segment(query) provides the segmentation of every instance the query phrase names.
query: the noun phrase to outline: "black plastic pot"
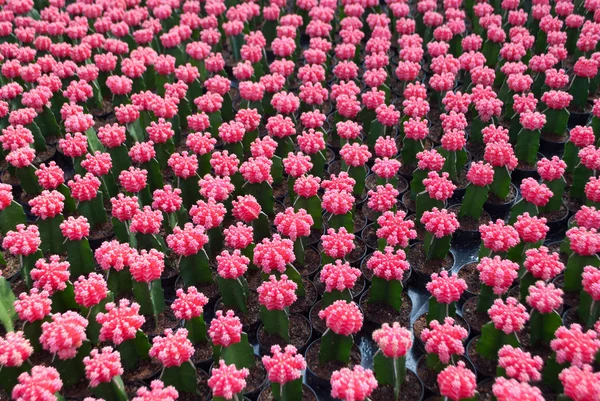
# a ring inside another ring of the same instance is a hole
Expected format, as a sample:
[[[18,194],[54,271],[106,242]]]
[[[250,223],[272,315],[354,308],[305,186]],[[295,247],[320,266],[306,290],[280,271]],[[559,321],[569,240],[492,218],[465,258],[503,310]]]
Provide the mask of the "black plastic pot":
[[[590,117],[591,119],[591,113],[589,112],[578,113],[576,112],[570,112],[569,118],[568,121],[568,127],[569,129],[574,128],[574,127],[579,125],[584,126],[588,124]]]
[[[310,333],[308,338],[302,346],[297,347],[298,353],[302,354],[313,340],[314,335],[314,331],[310,322],[307,318],[299,314],[294,315],[306,321],[309,327]],[[259,349],[259,353],[262,355],[269,355],[271,350],[260,342],[260,338],[259,334],[261,329],[264,325],[261,323],[256,331],[256,338],[258,343]],[[281,348],[284,348],[283,344]]]
[[[329,395],[331,391],[330,381],[319,376],[311,370],[310,366],[307,363],[306,374],[306,382],[310,387],[314,389],[316,393],[321,394],[325,394]],[[305,354],[308,354],[309,350],[321,341],[319,338],[310,344],[307,349]],[[360,348],[355,344],[352,345],[360,354],[361,352]]]
[[[317,395],[313,389],[307,384],[303,383],[302,388],[303,388],[303,392],[304,394],[308,393],[313,395],[312,396],[315,398],[313,399],[318,401],[319,399]],[[263,394],[271,390],[269,386],[266,386],[261,392],[258,397],[259,401]],[[272,397],[269,401],[273,399]]]
[[[548,220],[546,224],[549,228],[548,236],[554,236],[566,230],[569,217],[569,210],[565,205],[565,211],[564,215],[560,218],[554,221]]]
[[[549,158],[555,155],[562,155],[564,150],[565,145],[568,139],[568,138],[563,141],[555,141],[546,139],[542,136],[540,139],[540,146],[539,150],[544,156]]]
[[[511,183],[511,185],[514,189],[515,193],[514,199],[498,204],[490,203],[489,200],[485,202],[483,209],[489,213],[493,220],[506,218],[509,214],[514,204],[519,197],[519,193],[518,189],[515,184]]]

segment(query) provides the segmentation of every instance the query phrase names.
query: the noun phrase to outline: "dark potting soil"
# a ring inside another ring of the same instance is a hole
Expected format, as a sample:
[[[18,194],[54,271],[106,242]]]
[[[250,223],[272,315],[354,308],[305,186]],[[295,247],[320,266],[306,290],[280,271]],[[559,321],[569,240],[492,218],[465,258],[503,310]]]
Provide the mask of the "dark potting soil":
[[[537,171],[537,165],[536,163],[530,164],[523,161],[519,161],[517,166],[516,169],[524,171]]]
[[[477,391],[479,395],[478,400],[481,401],[493,401],[494,399],[492,388],[494,383],[494,379],[485,379],[477,383],[477,387],[476,391]]]
[[[534,348],[531,344],[531,329],[528,323],[522,330],[517,333],[518,338],[522,349],[534,355],[540,356],[543,360],[547,360],[551,356],[552,352],[548,344],[538,343]]]
[[[412,214],[405,219],[413,222],[415,224],[414,229],[415,230],[417,234],[416,239],[418,241],[424,241],[426,233],[426,232],[425,228],[421,225],[417,224],[416,219],[416,214]]]
[[[249,289],[255,291],[263,282],[262,271],[255,268],[251,269],[248,269],[245,275],[245,277],[247,281]]]
[[[555,222],[565,218],[568,213],[568,208],[563,202],[558,210],[550,212],[544,212],[540,213],[540,217],[542,217],[546,218],[548,222]]]
[[[308,247],[304,249],[305,260],[303,266],[296,262],[293,263],[295,267],[301,275],[301,276],[306,277],[312,274],[319,269],[320,262],[320,257],[319,253],[313,247]]]
[[[319,313],[322,309],[322,301],[317,301],[312,308],[309,315],[309,320],[313,329],[320,333],[324,333],[327,328],[324,320],[319,317]]]
[[[42,163],[46,163],[49,160],[55,155],[56,151],[56,147],[54,146],[47,146],[45,150],[41,152],[37,152],[33,161],[33,164],[37,166],[38,165]]]
[[[488,196],[488,198],[486,202],[487,203],[494,205],[502,205],[510,203],[515,199],[517,194],[516,189],[513,185],[510,185],[510,190],[506,198],[507,199],[502,199],[496,196],[494,193],[490,192]]]
[[[579,304],[579,292],[563,291],[563,302],[564,308],[569,308],[567,307],[576,308]],[[564,275],[560,274],[562,275],[557,276],[553,283],[557,288],[564,288]],[[561,255],[561,262],[562,260],[562,253]]]
[[[423,274],[428,277],[432,274],[441,272],[443,270],[448,270],[452,268],[454,261],[453,255],[449,252],[443,260],[427,260],[424,251],[423,244],[417,244],[410,248],[407,255],[407,259],[412,267],[415,271]]]
[[[575,213],[580,209],[582,205],[582,201],[573,197],[572,199],[568,191],[563,192],[563,200],[567,207],[571,212]]]
[[[583,326],[584,326],[581,321],[579,317],[577,312],[577,308],[569,308],[571,309],[567,310],[563,316],[563,323],[566,327],[570,327],[573,324],[579,324]]]
[[[424,329],[430,327],[427,323],[427,319],[428,313],[423,313],[413,324],[413,330],[415,338],[421,339],[421,334]],[[457,315],[454,319],[455,320],[455,324],[460,326],[469,331],[469,327],[466,321],[461,317]]]
[[[363,231],[361,236],[363,240],[368,246],[372,248],[376,248],[378,247],[377,243],[378,237],[377,239],[375,224],[369,224]]]
[[[91,229],[89,239],[92,240],[102,240],[110,238],[114,235],[114,231],[112,223],[108,221],[93,229]]]
[[[0,177],[0,181],[3,183],[15,186],[20,184],[20,180],[16,177],[11,175],[8,170],[4,170],[1,176]]]
[[[297,313],[304,314],[308,313],[317,300],[318,294],[316,289],[313,283],[305,279],[303,279],[304,286],[305,290],[305,296],[299,298],[291,305],[290,310],[291,313]]]
[[[427,366],[426,356],[420,358],[417,364],[417,374],[426,389],[434,393],[438,393],[439,389],[437,381],[438,372],[434,371]],[[465,356],[461,356],[457,358],[457,362],[459,361],[463,361],[466,367],[470,369],[473,368],[471,364]]]
[[[247,384],[245,390],[244,388],[244,393],[253,393],[261,388],[265,383],[267,375],[266,370],[259,356],[255,356],[255,365],[253,368],[249,369],[250,373],[246,380]]]
[[[247,309],[246,314],[234,308],[225,307],[225,306],[220,298],[216,305],[215,311],[221,310],[225,313],[229,310],[234,310],[235,315],[239,317],[242,324],[246,329],[252,326],[257,323],[260,319],[260,304],[258,301],[258,293],[254,291],[250,291],[248,296],[246,305]]]
[[[479,272],[477,269],[478,262],[473,262],[465,265],[458,271],[458,277],[466,282],[468,287],[467,291],[473,294],[479,294],[480,290],[480,285],[481,283],[479,279]]]
[[[469,325],[472,331],[476,333],[480,333],[483,326],[485,324],[490,320],[488,314],[484,312],[478,312],[477,307],[478,297],[472,297],[465,302],[463,306],[463,316],[466,321]]]
[[[394,322],[399,322],[401,326],[405,327],[409,326],[412,309],[412,301],[404,291],[402,294],[402,304],[400,312],[387,304],[371,303],[368,302],[368,297],[366,294],[361,298],[360,305],[363,311],[365,319],[366,320],[379,326],[385,323],[391,324]]]
[[[366,252],[366,244],[361,240],[354,240],[355,248],[347,255],[345,259],[354,267],[358,267],[360,263]]]
[[[6,262],[6,265],[0,265],[0,269],[2,277],[6,279],[13,277],[16,273],[20,271],[20,262],[18,257],[9,252],[4,253],[4,258]],[[14,294],[18,296],[20,294],[16,293]]]
[[[483,143],[479,143],[467,142],[466,147],[466,148],[471,154],[472,159],[474,162],[483,160],[485,148],[485,146]]]
[[[409,211],[409,212],[414,213],[416,210],[416,204],[415,200],[411,199],[411,193],[412,192],[408,191],[403,194],[402,198],[402,202],[404,205]]]
[[[274,345],[278,345],[283,348],[288,344],[295,346],[298,349],[305,347],[310,339],[311,335],[311,329],[309,321],[300,315],[292,314],[289,317],[289,334],[290,338],[288,342],[283,339],[278,335],[265,332],[264,326],[261,326],[258,331],[258,340],[260,344],[266,352],[270,352],[271,347]]]
[[[155,359],[151,358],[147,358],[139,361],[137,365],[131,369],[125,371],[122,376],[124,381],[130,383],[140,381],[144,381],[149,380],[153,378],[159,373],[162,368],[160,362]]]
[[[191,358],[192,362],[196,364],[207,361],[211,359],[213,350],[210,341],[206,341],[205,343],[197,344],[194,347],[195,351]]]
[[[417,401],[421,400],[422,392],[423,388],[416,374],[409,370],[407,370],[404,382],[402,383],[399,400],[402,401]],[[370,398],[373,401],[387,401],[394,400],[394,390],[392,386],[388,385],[380,386],[374,390]]]
[[[211,390],[207,383],[209,378],[207,373],[201,370],[197,370],[197,394],[193,394],[180,391],[178,392],[179,394],[178,401],[195,401],[199,399],[201,400],[208,395],[211,394]]]
[[[173,329],[178,326],[180,322],[175,316],[173,312],[169,306],[166,306],[163,312],[158,315],[158,321],[155,321],[154,315],[146,315],[146,320],[140,329],[149,337],[158,336],[163,334],[166,329]]]
[[[480,226],[488,224],[491,220],[490,216],[487,212],[482,210],[481,216],[477,220],[470,216],[459,217],[460,209],[460,205],[455,205],[447,209],[456,214],[459,222],[459,230],[466,231],[478,231]]]
[[[68,386],[64,386],[61,390],[61,394],[66,398],[83,399],[90,394],[89,383],[84,377],[75,384]]]
[[[547,132],[542,131],[541,134],[540,138],[546,141],[556,143],[563,143],[567,141],[569,137],[566,131],[562,134],[558,134]]]
[[[477,342],[479,338],[476,338],[472,340],[467,348],[467,353],[469,358],[479,373],[480,373],[484,376],[492,377],[495,376],[497,361],[492,361],[482,357],[477,353],[476,348]]]
[[[257,401],[276,401],[273,395],[271,387],[267,386],[260,394]],[[301,401],[318,401],[315,396],[315,395],[306,384],[303,384],[303,390],[302,397]]]
[[[273,197],[276,199],[281,199],[285,197],[288,193],[288,184],[287,179],[284,178],[282,182],[278,184],[273,184]]]
[[[215,300],[220,295],[217,284],[213,282],[214,283],[202,283],[194,285],[200,293],[204,294],[208,298],[211,300]],[[179,279],[176,283],[176,290],[180,288],[185,288],[183,280]]]
[[[353,343],[350,353],[350,361],[348,365],[339,361],[330,361],[323,364],[319,364],[319,355],[321,343],[321,340],[318,340],[310,346],[305,355],[307,366],[315,375],[324,380],[329,381],[333,372],[346,367],[352,367],[361,363],[361,354],[357,345]]]

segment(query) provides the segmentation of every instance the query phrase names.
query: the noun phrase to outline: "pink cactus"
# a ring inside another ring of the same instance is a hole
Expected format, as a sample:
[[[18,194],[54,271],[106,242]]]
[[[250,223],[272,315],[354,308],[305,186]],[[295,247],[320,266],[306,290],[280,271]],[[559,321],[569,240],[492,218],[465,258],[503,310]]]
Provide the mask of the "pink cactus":
[[[357,333],[362,328],[363,322],[363,317],[362,313],[356,304],[353,302],[348,303],[342,300],[339,300],[319,312],[319,318],[324,319],[328,328],[338,335],[349,336]]]
[[[378,383],[374,376],[373,372],[360,366],[356,366],[352,369],[344,368],[333,373],[330,380],[331,386],[331,396],[338,399],[346,401],[361,401],[366,400],[377,387]]]
[[[119,345],[125,341],[135,338],[138,330],[145,323],[145,317],[139,314],[140,305],[134,302],[130,304],[130,301],[126,299],[120,299],[118,307],[114,302],[107,303],[105,307],[106,313],[99,312],[96,317],[97,322],[102,325],[99,337],[101,341],[112,341],[115,345]]]
[[[411,332],[406,329],[401,327],[398,322],[394,322],[391,326],[385,322],[381,328],[374,331],[372,337],[384,355],[389,358],[397,358],[404,357],[411,348],[413,343]]]
[[[505,224],[504,220],[497,220],[495,223],[491,222],[486,225],[481,225],[479,229],[482,236],[483,245],[494,252],[501,253],[505,252],[509,249],[517,245],[520,241],[519,235],[515,228]]]
[[[306,210],[301,208],[297,212],[291,207],[286,209],[283,213],[279,213],[275,216],[274,223],[280,233],[294,241],[295,241],[300,237],[309,236],[311,227],[314,223],[312,216],[306,212]]]
[[[178,320],[189,320],[201,316],[203,313],[203,309],[208,303],[208,298],[198,291],[195,287],[188,287],[187,291],[181,288],[177,290],[176,295],[177,298],[172,302],[171,308]]]
[[[186,223],[183,228],[177,227],[173,228],[173,234],[169,234],[166,239],[167,244],[171,250],[172,250],[177,254],[183,256],[189,256],[197,254],[204,246],[208,242],[208,238],[203,227],[201,226],[195,226],[191,223]]]
[[[399,193],[391,184],[386,184],[385,186],[381,185],[377,186],[375,191],[371,190],[368,191],[368,207],[373,210],[380,212],[384,212],[388,211],[393,208],[396,204]]]
[[[430,211],[424,212],[420,222],[425,225],[425,229],[436,237],[440,238],[451,235],[459,228],[459,223],[455,214],[444,209],[440,210],[435,207]]]
[[[18,378],[19,383],[14,386],[12,393],[12,399],[22,401],[57,401],[56,393],[61,390],[63,385],[58,372],[54,367],[34,366],[30,372],[21,373]]]
[[[178,399],[179,395],[176,389],[172,386],[164,387],[164,383],[160,380],[154,380],[151,382],[150,389],[142,387],[137,390],[136,397],[134,397],[132,401],[174,401]]]
[[[346,228],[341,227],[336,233],[336,230],[332,228],[327,229],[327,234],[322,235],[321,239],[323,248],[326,255],[335,258],[343,258],[349,254],[355,247],[354,238],[355,238],[354,234],[347,232]]]
[[[211,372],[211,377],[208,381],[208,384],[212,391],[214,397],[222,397],[229,400],[242,391],[246,386],[246,379],[249,374],[249,370],[245,368],[238,370],[234,364],[226,365],[224,360],[220,360],[219,367],[214,367]]]
[[[4,337],[0,337],[0,366],[9,367],[20,367],[30,357],[34,350],[29,341],[21,330],[16,332],[8,332]]]
[[[449,304],[453,302],[457,302],[467,288],[466,282],[455,275],[449,275],[447,271],[443,271],[438,274],[436,273],[432,274],[430,282],[425,286],[438,303]]]
[[[501,259],[498,255],[493,258],[483,257],[477,267],[480,273],[480,280],[486,285],[493,288],[494,294],[499,295],[506,293],[513,282],[517,277],[519,265],[509,260]]]
[[[250,260],[245,256],[243,256],[239,250],[235,250],[231,253],[228,251],[224,250],[220,255],[216,256],[217,266],[217,271],[220,277],[227,279],[237,279],[242,276],[247,271]]]
[[[242,325],[239,318],[230,310],[224,315],[222,311],[216,311],[216,316],[211,322],[208,332],[213,345],[218,346],[226,347],[241,342]]]
[[[451,197],[456,187],[448,178],[449,177],[448,173],[443,172],[441,176],[435,171],[430,171],[427,178],[422,181],[425,186],[430,198],[442,201],[444,201]]]
[[[52,314],[52,322],[44,322],[42,325],[42,333],[39,339],[40,343],[44,349],[50,353],[55,354],[62,360],[74,358],[77,353],[77,350],[82,346],[83,342],[86,338],[86,329],[89,321],[74,311],[68,311],[64,313]]]
[[[254,251],[253,262],[255,265],[261,267],[266,274],[271,273],[274,269],[282,273],[285,272],[287,265],[293,263],[295,259],[295,256],[293,250],[293,242],[288,239],[282,239],[278,234],[274,234],[272,239],[264,238],[261,243],[257,244]]]
[[[563,370],[559,375],[559,378],[564,388],[564,394],[574,401],[581,401],[594,400],[598,396],[600,389],[600,373],[595,373],[590,365],[584,365],[582,366],[572,366]]]
[[[559,309],[563,303],[563,291],[559,288],[555,288],[554,284],[546,284],[542,281],[537,281],[534,285],[529,287],[529,294],[526,299],[527,303],[536,310],[541,313],[551,313],[551,312]]]
[[[394,213],[390,211],[384,213],[377,220],[379,227],[376,233],[379,238],[385,238],[388,245],[393,246],[399,246],[405,249],[408,245],[410,240],[415,239],[417,235],[416,231],[414,229],[414,222],[410,220],[404,220],[406,216],[405,212],[399,210]]]
[[[100,350],[94,348],[90,353],[90,355],[85,357],[83,361],[85,368],[85,373],[87,378],[90,382],[90,387],[96,387],[102,383],[109,383],[114,377],[122,375],[124,371],[122,367],[120,353],[117,351],[113,351],[113,347],[105,347]]]
[[[499,299],[495,299],[493,306],[487,311],[496,329],[502,331],[506,334],[510,334],[522,330],[529,319],[529,315],[525,307],[514,298],[510,297],[505,300]]]
[[[257,289],[259,296],[259,303],[269,310],[283,310],[293,304],[297,300],[296,291],[298,287],[296,283],[288,279],[287,275],[283,274],[279,280],[274,275],[270,275],[268,281],[264,281]]]
[[[78,304],[86,308],[90,308],[93,306],[98,305],[101,301],[107,297],[108,292],[107,283],[102,275],[91,272],[88,277],[80,276],[73,284],[74,288],[75,300]]]
[[[140,251],[139,255],[133,258],[130,263],[130,272],[133,279],[138,282],[149,283],[155,280],[159,280],[163,271],[164,271],[165,263],[164,259],[165,255],[161,252],[155,249],[150,249],[149,251],[143,250]]]
[[[476,381],[475,374],[470,370],[466,368],[463,361],[459,361],[456,366],[450,365],[438,374],[437,380],[441,395],[455,401],[472,398],[475,394],[476,386]]]
[[[561,364],[567,363],[580,368],[584,365],[592,363],[596,353],[600,348],[600,340],[598,340],[594,330],[583,331],[582,327],[578,324],[573,324],[568,328],[562,326],[557,329],[555,333],[555,338],[551,341],[550,345],[552,349],[556,354],[556,361]]]
[[[283,351],[279,345],[275,345],[271,347],[271,356],[266,355],[261,358],[267,372],[269,381],[273,383],[278,383],[282,385],[288,382],[301,378],[302,374],[302,370],[306,369],[306,363],[304,358],[301,354],[297,354],[296,348],[292,345],[287,345]]]
[[[9,231],[4,238],[2,243],[2,247],[8,250],[11,254],[16,255],[28,256],[36,252],[41,242],[39,231],[38,227],[34,225],[26,226],[23,224],[16,225],[16,231]]]
[[[190,360],[195,351],[191,341],[187,339],[188,334],[188,330],[184,328],[179,328],[175,333],[170,329],[166,329],[163,336],[154,337],[152,346],[148,353],[150,357],[158,359],[164,367],[169,367],[180,366],[184,363]]]
[[[334,290],[341,291],[353,288],[357,280],[361,274],[360,270],[352,267],[348,262],[343,263],[342,261],[338,259],[333,263],[326,264],[322,269],[320,275],[320,281],[325,284],[325,291],[330,292]]]
[[[189,212],[193,222],[198,225],[202,226],[207,230],[217,227],[222,223],[226,213],[226,208],[222,203],[218,203],[213,199],[208,199],[208,201],[198,200]]]
[[[517,379],[518,381],[526,383],[531,382],[535,382],[541,380],[541,370],[543,366],[543,360],[538,356],[533,356],[528,352],[523,351],[519,348],[515,348],[510,345],[504,345],[498,352],[498,366],[505,370],[506,374],[509,378]]]
[[[514,379],[508,379],[501,377],[496,378],[496,379],[492,389],[494,395],[498,401],[514,401],[518,400],[539,401],[543,401],[544,398],[540,389],[536,387],[532,386],[525,382],[520,382]]]
[[[367,267],[373,271],[375,276],[382,278],[388,281],[393,280],[402,281],[404,273],[410,269],[410,265],[406,260],[406,253],[402,250],[395,250],[390,246],[384,248],[384,254],[380,251],[375,251],[367,263]]]
[[[35,287],[49,292],[51,295],[55,293],[63,290],[67,287],[67,283],[70,274],[69,269],[70,265],[68,261],[60,262],[60,257],[57,255],[50,255],[50,262],[48,262],[44,259],[38,259],[35,264],[35,268],[30,271],[31,278]]]
[[[467,338],[468,334],[467,330],[460,326],[455,324],[455,320],[450,317],[446,317],[443,325],[436,320],[431,321],[428,328],[424,329],[421,334],[421,339],[425,344],[425,350],[429,353],[435,353],[439,358],[442,363],[446,364],[450,362],[450,358],[454,355],[462,355],[464,351],[463,341]]]

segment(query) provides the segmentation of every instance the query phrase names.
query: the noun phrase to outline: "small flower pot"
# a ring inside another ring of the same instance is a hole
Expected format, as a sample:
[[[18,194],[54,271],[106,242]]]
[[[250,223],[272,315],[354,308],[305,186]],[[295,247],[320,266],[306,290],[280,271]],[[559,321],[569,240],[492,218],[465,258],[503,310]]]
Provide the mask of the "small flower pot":
[[[212,351],[213,351],[211,342],[208,339],[207,342],[203,344],[198,344],[194,345],[195,351],[194,355],[192,355],[191,360],[197,369],[208,371],[213,363],[212,355]]]
[[[572,308],[576,309],[579,305],[579,300],[580,296],[579,292],[567,292],[565,291],[563,295],[563,308],[565,309]],[[552,280],[552,284],[557,288],[563,289],[564,285],[564,274],[560,274]]]
[[[290,307],[290,313],[296,313],[301,314],[306,317],[308,317],[310,311],[314,305],[317,301],[318,297],[318,293],[314,284],[310,281],[306,279],[303,279],[303,282],[305,290],[305,296],[298,298]]]
[[[156,359],[150,358],[146,358],[148,359],[140,360],[134,368],[126,370],[122,376],[124,382],[127,383],[142,382],[146,385],[150,385],[151,381],[157,378],[162,370],[162,365]]]
[[[112,224],[109,219],[107,222],[97,227],[90,230],[90,236],[88,237],[90,248],[94,251],[102,245],[106,241],[111,240],[114,236],[114,230]]]
[[[319,400],[314,390],[308,385],[303,383],[302,388],[303,394],[302,401],[317,401]],[[266,386],[261,392],[258,397],[258,401],[275,401],[275,398],[273,397],[272,390],[270,386]]]
[[[299,353],[303,353],[313,338],[313,331],[309,320],[304,316],[296,314],[289,314],[289,332],[290,338],[288,342],[276,335],[270,335],[264,331],[264,325],[261,323],[257,330],[256,337],[258,341],[260,354],[270,354],[271,347],[274,345],[279,345],[283,349],[288,344],[295,346]]]
[[[349,364],[345,364],[338,361],[334,361],[323,364],[320,364],[318,359],[321,343],[321,339],[318,339],[309,345],[305,353],[305,358],[307,363],[306,376],[306,383],[310,386],[319,394],[330,394],[331,390],[330,380],[332,372],[347,367],[351,368],[354,366],[360,365],[362,359],[360,348],[354,343],[351,349]]]
[[[461,297],[464,301],[466,301],[471,298],[479,295],[480,287],[479,272],[477,269],[478,262],[472,262],[466,264],[459,268],[457,275],[459,276],[457,277],[466,281],[468,287],[463,293]]]
[[[142,325],[141,329],[148,337],[151,342],[154,337],[163,335],[165,329],[172,329],[174,330],[182,326],[182,320],[177,319],[171,308],[171,303],[167,303],[164,310],[158,315],[158,319],[157,321],[153,315],[147,315],[145,323]]]
[[[491,221],[491,216],[486,211],[482,211],[480,218],[477,220],[469,216],[459,217],[459,214],[461,205],[453,205],[448,210],[456,214],[460,225],[459,227],[453,235],[452,240],[453,245],[458,248],[471,248],[476,247],[480,244],[481,238],[481,234],[479,230],[479,226],[487,224]]]
[[[412,199],[411,198],[411,191],[409,190],[402,195],[402,203],[411,214],[416,212],[416,201]]]
[[[249,339],[252,343],[255,339],[253,337],[260,323],[260,304],[258,301],[258,293],[255,291],[249,291],[249,294],[246,305],[247,309],[246,314],[234,308],[228,308],[223,305],[222,298],[217,299],[214,309],[215,313],[221,309],[224,313],[229,310],[233,310],[236,316],[238,316],[243,326],[243,331],[249,334]]]
[[[540,177],[537,171],[537,163],[530,165],[519,162],[519,163],[511,175],[512,182],[516,185],[520,185],[523,180],[527,178],[533,178],[539,181]],[[537,160],[540,160],[545,156],[538,152],[537,155]]]
[[[297,261],[294,262],[294,266],[302,277],[312,277],[319,269],[322,264],[322,258],[321,254],[318,249],[312,246],[304,247],[304,254],[305,258],[304,265],[300,265]]]
[[[497,361],[488,360],[479,355],[476,350],[476,346],[481,336],[476,336],[468,343],[466,351],[466,355],[469,360],[476,370],[480,378],[483,379],[489,377],[495,377],[496,371]]]
[[[540,213],[540,217],[545,217],[547,220],[547,225],[549,229],[547,236],[551,237],[563,232],[567,229],[567,224],[569,216],[569,211],[567,207],[563,201],[560,209],[556,211],[552,212],[546,212]]]
[[[474,334],[480,334],[483,326],[490,320],[488,314],[485,312],[478,312],[477,310],[478,296],[476,296],[468,299],[463,305],[462,311],[462,315],[465,320],[470,326],[471,330]]]
[[[413,269],[413,274],[417,283],[426,284],[430,279],[432,273],[439,273],[444,270],[450,271],[454,265],[455,258],[451,250],[443,260],[427,260],[424,251],[424,247],[422,243],[411,245],[407,254],[407,260]]]
[[[579,308],[574,307],[567,309],[562,315],[562,321],[564,326],[568,328],[573,324],[578,324],[583,327],[585,328],[585,323],[582,322],[578,315],[577,310]]]
[[[569,129],[571,129],[578,125],[585,126],[587,125],[591,117],[591,112],[575,112],[571,111],[569,115],[568,123],[567,125]]]
[[[490,193],[487,200],[484,205],[483,209],[491,216],[492,220],[501,219],[505,219],[509,214],[518,196],[518,190],[515,184],[511,183],[510,188],[510,192],[504,200],[498,198],[494,194]]]
[[[365,320],[378,328],[384,323],[399,322],[401,326],[406,327],[410,324],[410,320],[413,308],[412,300],[408,295],[406,289],[402,294],[402,306],[400,312],[399,312],[388,304],[369,303],[369,292],[367,291],[361,296],[359,305],[363,311]]]
[[[405,379],[401,386],[401,392],[400,399],[404,401],[422,401],[425,393],[423,384],[415,372],[407,369]],[[388,401],[394,399],[394,390],[392,386],[388,385],[379,386],[374,390],[369,399],[372,401]]]
[[[569,137],[567,133],[563,133],[562,135],[558,135],[542,131],[540,139],[540,146],[539,150],[545,157],[549,158],[556,155],[562,155],[566,143]]]

